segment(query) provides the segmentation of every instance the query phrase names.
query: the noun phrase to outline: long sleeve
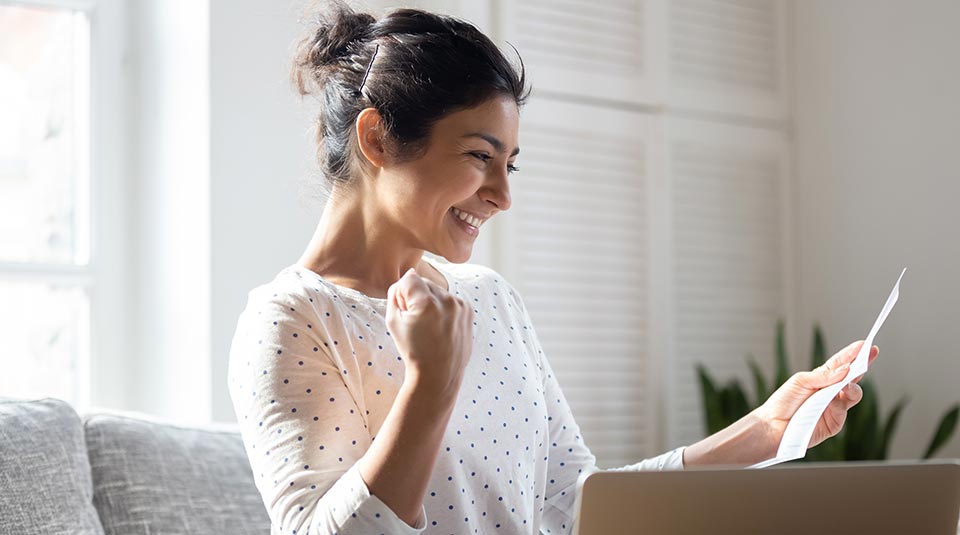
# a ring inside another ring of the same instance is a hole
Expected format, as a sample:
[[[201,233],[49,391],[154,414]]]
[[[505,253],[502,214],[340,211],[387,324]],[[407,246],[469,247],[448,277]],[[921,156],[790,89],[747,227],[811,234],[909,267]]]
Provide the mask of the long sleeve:
[[[418,534],[427,524],[424,510],[416,527],[409,526],[376,496],[371,495],[355,464],[371,445],[370,427],[362,395],[348,386],[352,379],[349,374],[360,375],[354,362],[338,359],[330,348],[344,340],[324,321],[327,316],[316,302],[285,295],[268,299],[258,298],[251,291],[251,298],[238,323],[231,350],[229,369],[229,389],[255,478],[271,520],[273,534]]]

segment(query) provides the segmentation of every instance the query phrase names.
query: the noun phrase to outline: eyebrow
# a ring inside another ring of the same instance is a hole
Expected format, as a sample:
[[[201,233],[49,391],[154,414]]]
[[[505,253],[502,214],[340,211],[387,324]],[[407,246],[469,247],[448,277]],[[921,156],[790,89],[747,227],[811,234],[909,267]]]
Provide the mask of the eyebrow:
[[[481,132],[476,132],[462,135],[461,138],[479,138],[485,140],[499,152],[505,152],[505,147],[504,143],[492,135]],[[515,147],[510,156],[516,156],[520,151],[520,147]]]

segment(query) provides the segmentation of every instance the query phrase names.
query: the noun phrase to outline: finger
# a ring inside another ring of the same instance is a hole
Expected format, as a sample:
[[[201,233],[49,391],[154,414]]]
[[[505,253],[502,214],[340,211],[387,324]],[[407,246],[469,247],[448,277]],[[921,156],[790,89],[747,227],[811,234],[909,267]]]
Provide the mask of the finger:
[[[818,423],[818,427],[823,426],[823,432],[828,436],[834,436],[841,431],[847,418],[848,410],[848,401],[841,393],[831,401]]]
[[[444,289],[437,284],[432,281],[428,279],[422,278],[423,281],[428,291],[434,296],[438,298],[444,297],[447,293]]]
[[[868,362],[868,368],[872,363],[877,357],[879,352],[879,348],[874,345],[871,349],[871,351]],[[858,383],[865,374],[861,374],[861,375],[853,379],[853,383]]]
[[[459,302],[460,304],[464,304],[463,300],[454,296],[450,291],[435,283],[427,279],[424,279],[425,284],[437,303],[443,304],[445,306]]]
[[[844,387],[838,395],[843,400],[846,411],[848,410],[860,402],[863,397],[863,392],[862,387],[855,383],[851,383]]]
[[[843,388],[831,401],[825,414],[830,414],[833,422],[842,425],[848,411],[862,400],[863,396],[863,389],[858,385],[851,383]],[[835,431],[839,432],[839,427]]]
[[[397,284],[395,283],[388,287],[387,300],[387,321],[390,322],[394,314],[398,313],[402,313],[400,304],[398,300]]]
[[[431,299],[432,295],[423,279],[411,268],[395,283],[397,287],[397,297],[398,307],[403,311],[410,311],[416,308],[426,299]]]
[[[397,286],[395,283],[388,286],[387,299],[388,304],[392,304],[396,307],[398,304],[396,300],[397,291],[396,290]]]
[[[794,375],[792,379],[800,386],[804,388],[815,390],[831,385],[842,379],[849,371],[850,364],[844,364],[836,369],[831,369],[824,366],[808,372],[800,372]]]
[[[399,281],[397,287],[395,291],[395,297],[398,308],[400,311],[404,311],[408,310],[406,299],[406,293],[400,290]]]
[[[839,351],[828,360],[824,365],[827,368],[832,370],[847,363],[853,362],[860,350],[864,342],[863,339],[852,343]]]

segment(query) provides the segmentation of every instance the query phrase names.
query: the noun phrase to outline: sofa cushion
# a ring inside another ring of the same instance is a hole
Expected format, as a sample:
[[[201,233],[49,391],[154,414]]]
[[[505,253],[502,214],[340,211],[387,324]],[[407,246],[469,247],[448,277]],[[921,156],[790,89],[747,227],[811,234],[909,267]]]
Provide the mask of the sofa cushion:
[[[187,427],[134,413],[98,413],[83,416],[93,480],[95,504],[107,535],[168,534],[228,534],[233,535],[270,534],[270,520],[254,481],[252,472],[239,432],[232,426]]]
[[[68,403],[55,399],[20,400],[0,397],[0,533],[24,535],[59,533],[90,535],[104,533],[93,504],[93,490],[81,419]]]

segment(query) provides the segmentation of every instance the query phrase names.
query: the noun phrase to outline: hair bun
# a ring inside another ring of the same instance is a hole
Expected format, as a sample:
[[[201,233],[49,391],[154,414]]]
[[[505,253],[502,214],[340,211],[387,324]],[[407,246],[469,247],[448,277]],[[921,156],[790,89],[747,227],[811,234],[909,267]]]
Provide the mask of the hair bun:
[[[321,84],[331,68],[343,61],[351,61],[350,57],[355,52],[357,42],[369,38],[371,34],[371,29],[376,20],[371,14],[356,12],[343,2],[338,0],[330,2],[330,8],[322,11],[315,16],[309,32],[300,42],[294,55],[293,68],[293,78],[301,94],[308,94],[310,82]]]

